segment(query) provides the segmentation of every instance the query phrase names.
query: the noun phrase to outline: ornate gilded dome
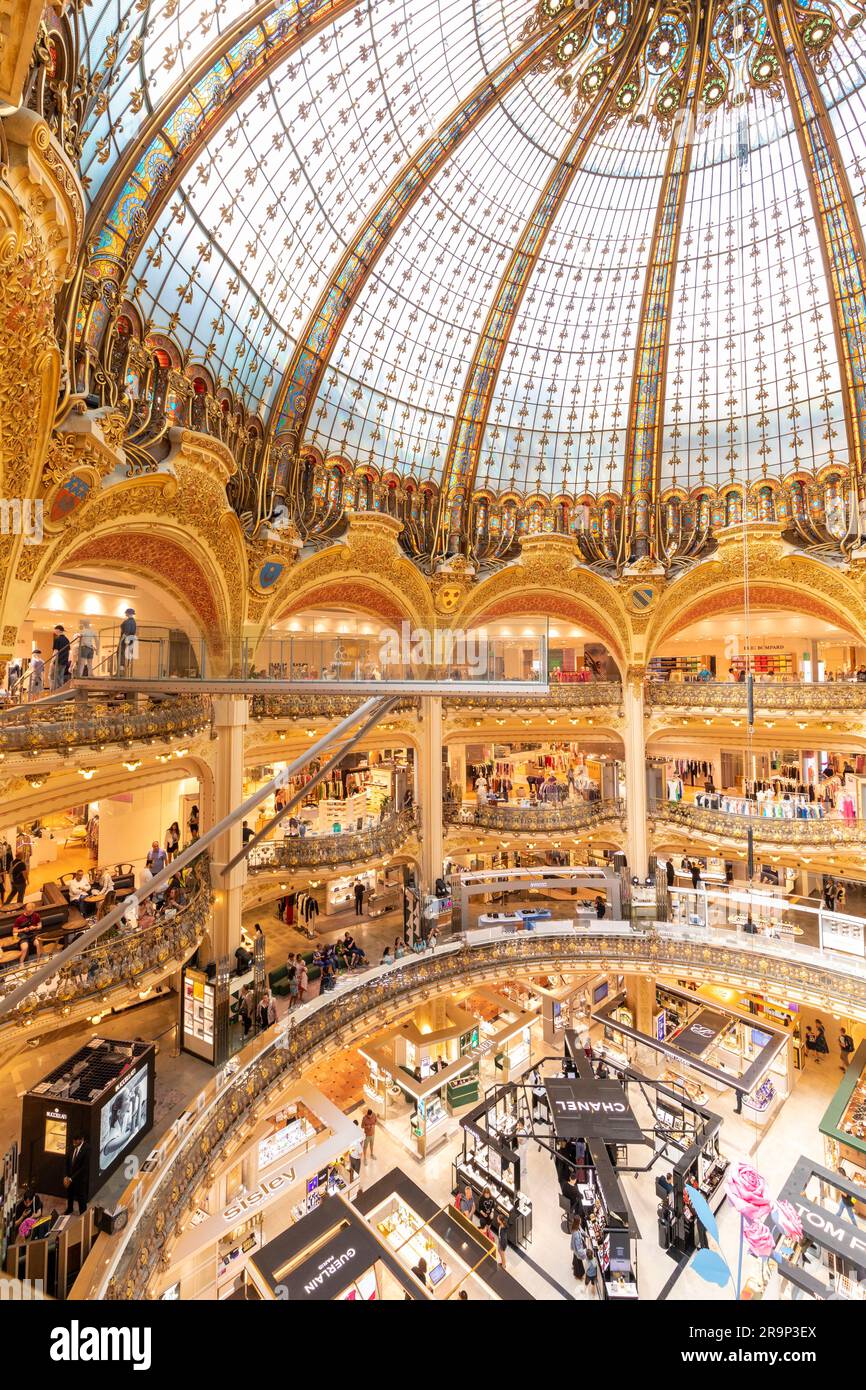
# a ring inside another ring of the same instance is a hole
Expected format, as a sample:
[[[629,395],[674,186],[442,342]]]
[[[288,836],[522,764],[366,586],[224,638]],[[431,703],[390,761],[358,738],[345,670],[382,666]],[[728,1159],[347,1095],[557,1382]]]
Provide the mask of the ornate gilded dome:
[[[91,248],[79,317],[80,360],[112,368],[107,341],[161,350],[197,391],[225,396],[290,452],[442,488],[441,533],[462,529],[471,498],[628,496],[648,500],[767,479],[773,484],[862,471],[866,435],[862,216],[865,46],[860,4],[766,0],[610,1],[584,9],[576,0],[329,0],[275,6],[171,0],[160,8],[112,2],[80,10],[81,46],[93,79],[79,152],[90,199]],[[119,360],[135,390],[136,352]]]

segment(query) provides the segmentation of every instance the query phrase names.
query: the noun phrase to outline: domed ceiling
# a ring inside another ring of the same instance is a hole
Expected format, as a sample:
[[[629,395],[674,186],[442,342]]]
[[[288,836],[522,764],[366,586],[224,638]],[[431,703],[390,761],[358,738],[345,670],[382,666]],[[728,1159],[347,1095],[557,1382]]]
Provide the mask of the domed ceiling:
[[[96,1],[82,11],[95,96],[81,161],[91,204],[90,274],[104,296],[83,332],[97,338],[113,303],[131,302],[146,334],[164,335],[185,367],[199,367],[280,437],[349,461],[441,483],[455,504],[473,490],[579,494],[664,489],[865,463],[866,427],[862,220],[866,173],[863,137],[866,34],[859,5],[777,0],[667,4],[614,0],[586,10],[570,0],[331,0],[252,8],[235,0],[170,0],[163,4]]]

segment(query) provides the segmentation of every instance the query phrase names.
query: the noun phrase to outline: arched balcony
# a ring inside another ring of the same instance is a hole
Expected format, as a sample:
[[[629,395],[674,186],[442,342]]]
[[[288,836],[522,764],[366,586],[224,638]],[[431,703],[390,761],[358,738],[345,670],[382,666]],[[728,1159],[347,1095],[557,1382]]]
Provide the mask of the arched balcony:
[[[417,809],[413,808],[388,816],[377,825],[362,831],[316,836],[298,836],[263,843],[251,851],[248,857],[248,868],[251,875],[270,871],[327,868],[342,866],[357,866],[382,856],[395,854],[418,828],[419,820]]]

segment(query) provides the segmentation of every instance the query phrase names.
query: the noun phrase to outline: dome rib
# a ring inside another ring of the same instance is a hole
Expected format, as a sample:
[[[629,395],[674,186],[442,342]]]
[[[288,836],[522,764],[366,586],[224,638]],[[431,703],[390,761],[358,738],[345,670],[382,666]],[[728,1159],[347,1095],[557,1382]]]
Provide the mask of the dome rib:
[[[562,17],[532,33],[448,115],[438,130],[398,173],[343,254],[306,323],[279,388],[272,412],[272,439],[283,446],[278,452],[284,460],[275,464],[269,483],[270,500],[291,491],[290,467],[296,467],[303,434],[316,394],[341,330],[369,274],[413,205],[465,138],[502,99],[504,95],[526,77],[527,72],[552,55],[567,25]]]
[[[297,9],[293,18],[281,14],[285,8],[267,0],[206,48],[193,67],[167,92],[100,190],[88,216],[88,239],[95,243],[85,273],[99,284],[112,283],[115,302],[120,303],[141,243],[205,144],[223,127],[246,97],[299,48],[360,4],[362,0],[318,0]],[[104,324],[102,317],[90,316],[89,348],[95,349]],[[267,24],[280,15],[279,24]]]
[[[616,51],[604,85],[568,140],[531,213],[500,281],[464,381],[444,468],[433,548],[433,555],[453,553],[467,533],[467,506],[477,473],[485,428],[498,375],[531,272],[536,264],[546,238],[587,151],[609,111],[621,79],[630,69],[645,38],[644,26],[652,7],[652,0],[640,0],[627,36]]]
[[[688,88],[686,98],[677,116],[662,181],[650,250],[637,334],[631,396],[628,417],[623,496],[635,499],[639,533],[645,534],[651,524],[648,505],[657,497],[664,424],[664,403],[672,312],[681,231],[694,145],[694,125],[699,95],[703,88],[708,59],[707,33],[712,29],[710,15],[705,11],[691,29],[686,67]]]
[[[851,189],[833,127],[790,0],[778,0],[778,7],[770,1],[767,14],[779,56],[788,59],[781,64],[785,87],[794,118],[795,130],[807,179],[828,283],[833,288],[829,298],[839,363],[845,376],[843,398],[846,432],[852,469],[860,477],[866,466],[866,277],[866,248]]]

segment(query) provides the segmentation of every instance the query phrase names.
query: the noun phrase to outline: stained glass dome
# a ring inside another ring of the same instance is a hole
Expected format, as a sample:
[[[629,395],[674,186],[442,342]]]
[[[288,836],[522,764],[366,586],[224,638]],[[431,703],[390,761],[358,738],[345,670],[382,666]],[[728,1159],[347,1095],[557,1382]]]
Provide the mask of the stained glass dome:
[[[82,336],[95,343],[113,305],[127,304],[145,336],[171,345],[184,369],[200,369],[270,431],[322,456],[436,483],[457,501],[469,492],[568,495],[647,492],[863,466],[865,420],[863,303],[864,99],[866,36],[858,4],[767,0],[662,3],[616,0],[585,9],[573,0],[337,0],[250,7],[235,0],[169,0],[160,7],[96,2],[82,12],[95,97],[81,159],[90,205],[90,276],[100,292]]]

